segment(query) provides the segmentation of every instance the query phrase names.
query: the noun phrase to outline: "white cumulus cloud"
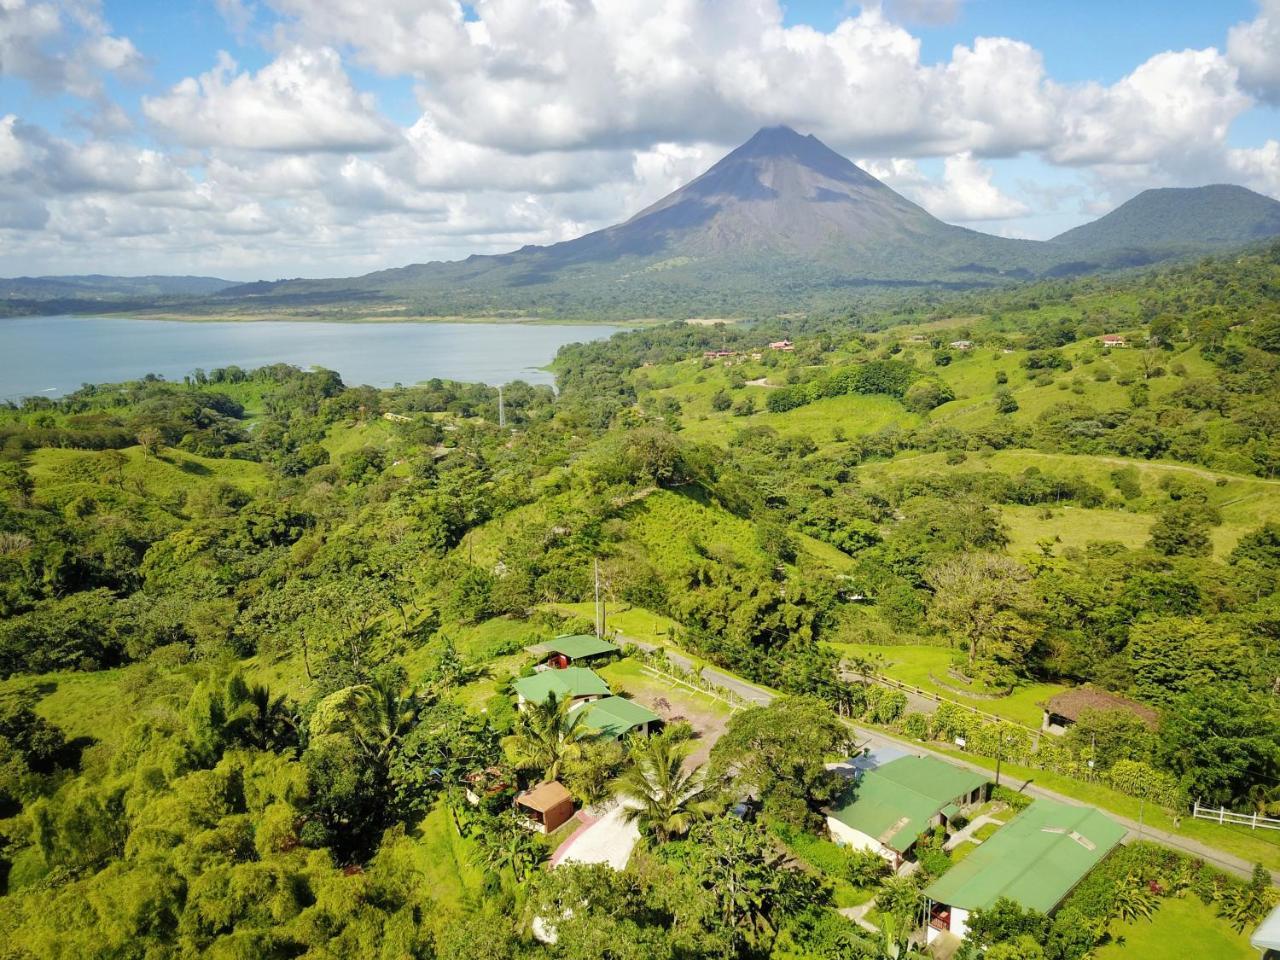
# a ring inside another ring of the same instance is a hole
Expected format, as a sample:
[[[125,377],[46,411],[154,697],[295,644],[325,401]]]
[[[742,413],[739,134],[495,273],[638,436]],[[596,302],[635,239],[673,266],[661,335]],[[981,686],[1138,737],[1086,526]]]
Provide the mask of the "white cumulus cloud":
[[[342,151],[387,149],[397,141],[399,132],[378,113],[372,96],[357,91],[351,84],[337,52],[330,48],[308,49],[294,46],[256,73],[239,72],[233,58],[222,52],[215,68],[197,78],[185,78],[163,96],[143,98],[143,112],[164,134],[189,147],[215,146],[268,151]]]
[[[1238,67],[1244,86],[1265,100],[1280,104],[1280,0],[1261,0],[1259,15],[1254,20],[1233,26],[1229,31],[1227,49],[1228,57]]]

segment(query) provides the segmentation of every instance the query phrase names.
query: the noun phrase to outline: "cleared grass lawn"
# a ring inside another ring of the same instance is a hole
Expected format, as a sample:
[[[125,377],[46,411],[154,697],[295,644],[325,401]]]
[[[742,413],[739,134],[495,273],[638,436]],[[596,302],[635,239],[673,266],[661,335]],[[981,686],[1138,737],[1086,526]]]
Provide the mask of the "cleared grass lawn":
[[[1132,549],[1145,545],[1155,518],[1151,515],[1110,510],[1061,507],[1052,510],[1052,516],[1047,519],[1041,517],[1045,507],[1005,505],[998,508],[1009,531],[1010,541],[1008,552],[1015,556],[1040,555],[1039,541],[1052,540],[1055,554],[1067,547],[1084,548],[1090,541],[1117,541]]]
[[[167,447],[154,456],[144,456],[140,447],[130,447],[118,451],[125,459],[119,475],[124,494],[135,493],[140,483],[148,496],[164,496],[178,493],[186,494],[198,487],[206,487],[211,479],[221,480],[249,493],[265,485],[270,479],[269,470],[260,463],[242,460],[204,457]],[[55,488],[108,485],[104,452],[51,448],[41,448],[30,453],[29,473],[37,485],[37,498]]]
[[[322,444],[336,461],[367,446],[381,450],[385,450],[391,446],[395,438],[394,427],[390,421],[379,419],[359,423],[337,423],[330,428]]]
[[[734,393],[735,403],[740,395],[755,396],[758,413],[744,417],[736,417],[729,413],[710,413],[705,420],[686,416],[683,421],[685,436],[699,441],[728,445],[737,430],[751,426],[770,426],[783,436],[807,436],[820,444],[833,440],[835,428],[839,428],[847,436],[874,433],[888,426],[910,427],[920,423],[920,417],[904,408],[900,402],[889,397],[857,394],[823,399],[783,413],[770,413],[763,410],[769,387],[748,387]]]
[[[1037,683],[1021,686],[1005,697],[990,700],[967,696],[933,681],[932,676],[945,677],[954,651],[945,648],[919,645],[900,645],[886,646],[852,643],[830,643],[831,647],[843,655],[882,659],[884,675],[957,702],[1035,728],[1040,728],[1043,712],[1042,703],[1064,689],[1060,684]]]
[[[1163,899],[1159,909],[1150,920],[1113,924],[1110,930],[1113,941],[1095,952],[1096,960],[1167,960],[1172,957],[1191,957],[1197,960],[1256,960],[1257,953],[1249,946],[1247,934],[1238,933],[1193,895],[1189,894],[1182,898]]]
[[[418,866],[427,879],[427,885],[437,906],[452,910],[461,909],[465,898],[482,890],[484,883],[484,872],[471,861],[475,846],[474,841],[458,836],[448,812],[442,804],[438,804],[422,821],[416,833]]]
[[[983,841],[987,840],[999,830],[1001,825],[994,823],[986,823],[972,834],[976,840]]]
[[[961,862],[975,850],[980,845],[971,841],[965,841],[954,848],[949,854],[953,864]]]
[[[69,671],[32,676],[15,676],[0,682],[0,698],[31,704],[36,712],[57,725],[71,738],[86,737],[112,745],[121,742],[135,720],[144,717],[144,711],[155,714],[184,707],[201,669],[197,667],[159,669],[145,663],[122,668],[88,672]]]
[[[669,635],[678,633],[684,628],[672,619],[639,607],[623,607],[607,609],[607,626],[609,630],[616,630],[626,637],[653,642],[664,641]],[[593,620],[595,615],[594,602],[588,601],[577,603],[551,603],[543,605],[542,609],[548,609],[565,616]]]
[[[1215,558],[1221,559],[1233,548],[1243,534],[1268,521],[1280,521],[1280,482],[1179,464],[1126,459],[1117,457],[1046,453],[1029,450],[1006,450],[984,457],[970,455],[963,464],[947,465],[944,454],[912,454],[889,461],[864,465],[859,471],[869,480],[881,481],[932,473],[995,472],[1013,475],[1033,467],[1046,473],[1083,479],[1110,493],[1116,492],[1110,473],[1125,466],[1136,469],[1144,492],[1144,509],[1153,510],[1166,499],[1158,484],[1164,477],[1197,478],[1207,483],[1210,502],[1221,510],[1223,523],[1211,530]],[[1035,540],[1042,536],[1060,536],[1064,544],[1095,539],[1117,539],[1129,543],[1140,536],[1139,525],[1153,523],[1153,515],[1105,510],[1055,509],[1052,521],[1040,521],[1034,516],[1042,507],[1003,507],[1015,541],[1014,552],[1036,551]]]

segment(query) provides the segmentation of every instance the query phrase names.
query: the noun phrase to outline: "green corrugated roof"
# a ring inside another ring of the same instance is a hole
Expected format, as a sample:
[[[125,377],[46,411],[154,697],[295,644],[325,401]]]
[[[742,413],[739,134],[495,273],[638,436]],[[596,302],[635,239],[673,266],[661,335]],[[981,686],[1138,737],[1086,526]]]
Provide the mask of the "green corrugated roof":
[[[586,696],[609,696],[610,690],[604,680],[590,670],[584,668],[571,667],[560,670],[547,670],[516,680],[513,685],[518,694],[528,701],[540,704],[546,701],[551,693],[562,699],[566,697],[574,698]]]
[[[999,897],[1008,897],[1026,908],[1048,913],[1055,908],[1092,868],[1104,858],[1125,836],[1125,828],[1093,809],[1039,799],[926,889],[924,895],[937,902],[969,910],[990,908]]]
[[[573,659],[619,652],[619,648],[614,644],[592,635],[565,635],[533,645],[528,649],[541,654],[561,654]]]
[[[625,698],[612,696],[588,704],[581,708],[584,713],[583,725],[609,737],[619,737],[644,724],[659,721],[660,717],[643,706]]]
[[[947,805],[986,783],[986,777],[931,757],[905,756],[863,773],[859,779],[852,800],[842,807],[831,811],[831,816],[840,822],[873,838],[903,854],[929,826],[929,821]]]

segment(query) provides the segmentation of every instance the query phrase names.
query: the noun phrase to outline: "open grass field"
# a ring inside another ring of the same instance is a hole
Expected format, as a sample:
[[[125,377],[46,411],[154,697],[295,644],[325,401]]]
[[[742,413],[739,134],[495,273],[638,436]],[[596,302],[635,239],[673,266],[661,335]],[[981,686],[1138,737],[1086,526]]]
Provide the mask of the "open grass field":
[[[138,446],[118,451],[125,459],[118,473],[109,469],[103,452],[53,448],[42,448],[31,452],[28,472],[35,482],[37,499],[91,493],[95,488],[118,487],[126,496],[163,497],[186,494],[208,485],[210,480],[217,479],[250,493],[269,483],[269,472],[262,464],[243,460],[203,457],[172,448],[165,448],[156,455],[146,457]]]
[[[889,677],[971,707],[1038,729],[1042,721],[1042,703],[1064,689],[1062,685],[1045,683],[1027,684],[998,699],[985,699],[965,696],[950,687],[937,683],[932,677],[944,678],[952,657],[951,649],[920,645],[899,645],[887,646],[853,643],[829,643],[841,655],[880,659],[882,666],[879,672]]]
[[[426,878],[433,899],[437,907],[451,911],[459,910],[467,899],[481,891],[485,880],[483,870],[471,860],[475,843],[458,835],[448,812],[443,805],[437,805],[419,825],[414,837],[417,842],[418,866]]]
[[[669,635],[680,632],[683,628],[677,621],[639,607],[624,606],[615,608],[610,606],[607,610],[607,626],[610,631],[617,630],[622,637],[654,642],[664,641]],[[593,620],[595,614],[593,601],[576,603],[550,603],[542,607],[565,616]]]
[[[88,737],[111,746],[119,745],[135,720],[141,719],[147,711],[158,712],[182,709],[200,672],[198,667],[162,670],[144,663],[117,669],[88,672],[71,671],[38,675],[17,675],[0,682],[0,698],[31,704],[37,713],[59,726],[70,739]]]
[[[1167,960],[1174,957],[1184,957],[1196,960],[1256,960],[1257,953],[1249,946],[1247,934],[1238,933],[1193,895],[1162,900],[1159,909],[1149,921],[1141,919],[1130,923],[1114,923],[1110,930],[1112,942],[1095,951],[1095,960]]]
[[[734,393],[735,401],[739,394],[755,396],[758,413],[740,418],[728,412],[706,414],[706,418],[685,416],[683,435],[695,440],[726,445],[738,430],[748,427],[769,426],[783,436],[806,436],[821,444],[835,439],[836,429],[848,436],[873,433],[890,426],[908,427],[917,424],[920,418],[903,407],[897,400],[887,397],[856,394],[822,399],[784,413],[771,413],[764,410],[768,387],[748,387]]]
[[[384,451],[391,447],[395,439],[393,423],[382,418],[359,423],[337,423],[330,427],[322,443],[334,459],[338,460],[367,446]]]
[[[1151,511],[1166,498],[1158,483],[1167,476],[1205,481],[1210,502],[1220,509],[1224,522],[1211,530],[1215,558],[1223,559],[1245,533],[1268,521],[1280,521],[1280,481],[1215,471],[1187,465],[1113,457],[1048,453],[1028,450],[1008,450],[985,456],[970,455],[963,464],[947,466],[944,454],[911,454],[889,461],[864,465],[860,470],[867,483],[932,473],[964,471],[1016,474],[1033,467],[1047,473],[1084,479],[1110,494],[1116,491],[1110,473],[1125,466],[1136,469],[1145,495],[1136,504],[1147,512],[1055,508],[1053,520],[1041,521],[1036,516],[1042,508],[1002,507],[1014,541],[1014,553],[1038,551],[1037,539],[1059,537],[1065,546],[1093,539],[1117,539],[1134,546],[1146,540],[1142,526],[1154,521]]]
[[[1131,548],[1141,548],[1148,540],[1150,528],[1156,518],[1152,515],[1114,510],[1094,509],[1067,506],[1052,509],[1050,518],[1043,517],[1044,507],[1001,505],[999,509],[1010,536],[1008,552],[1016,557],[1041,554],[1040,544],[1047,541],[1055,554],[1068,547],[1083,548],[1093,541],[1115,541]]]

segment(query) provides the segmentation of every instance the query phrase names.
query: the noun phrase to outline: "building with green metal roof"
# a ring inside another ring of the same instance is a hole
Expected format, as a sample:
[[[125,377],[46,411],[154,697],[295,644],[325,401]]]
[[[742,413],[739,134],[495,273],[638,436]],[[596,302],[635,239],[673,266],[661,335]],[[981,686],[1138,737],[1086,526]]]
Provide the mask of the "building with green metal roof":
[[[969,915],[973,910],[990,908],[1000,897],[1011,899],[1023,907],[1050,914],[1080,882],[1125,837],[1126,829],[1096,810],[1040,798],[923,891],[929,904],[929,942],[948,931],[961,939],[966,934]]]
[[[826,811],[829,831],[837,842],[857,848],[876,850],[897,868],[920,837],[938,825],[945,827],[961,808],[984,800],[988,793],[988,777],[931,757],[908,755],[869,769],[860,770],[854,777],[849,795],[840,805],[834,805]]]
[[[601,735],[614,740],[635,731],[646,736],[650,731],[650,725],[660,721],[660,717],[640,704],[622,697],[612,696],[589,703],[582,708],[584,714],[583,725]]]
[[[577,661],[583,661],[619,653],[619,646],[592,635],[563,635],[550,640],[532,645],[526,648],[555,669],[562,669]]]
[[[520,706],[528,702],[542,704],[553,694],[559,699],[569,699],[573,701],[586,701],[609,696],[611,692],[606,682],[592,671],[584,668],[569,667],[564,669],[543,671],[516,680],[513,684]]]

